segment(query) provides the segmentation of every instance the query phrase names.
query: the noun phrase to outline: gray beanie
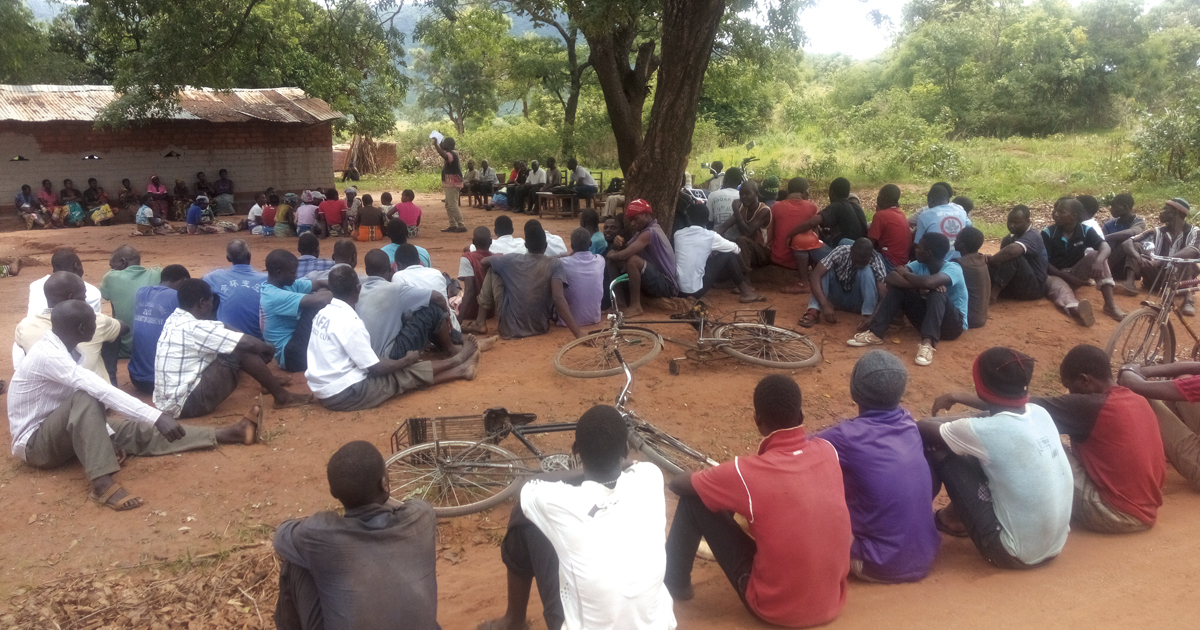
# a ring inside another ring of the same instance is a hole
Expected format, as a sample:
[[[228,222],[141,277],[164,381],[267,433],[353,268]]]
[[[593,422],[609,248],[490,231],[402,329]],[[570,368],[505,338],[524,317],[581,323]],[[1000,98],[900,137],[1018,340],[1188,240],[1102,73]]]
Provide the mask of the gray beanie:
[[[852,371],[850,382],[851,397],[860,406],[867,409],[889,410],[898,407],[905,390],[907,382],[907,372],[902,362],[893,355],[885,351],[876,349],[868,352],[859,359]]]

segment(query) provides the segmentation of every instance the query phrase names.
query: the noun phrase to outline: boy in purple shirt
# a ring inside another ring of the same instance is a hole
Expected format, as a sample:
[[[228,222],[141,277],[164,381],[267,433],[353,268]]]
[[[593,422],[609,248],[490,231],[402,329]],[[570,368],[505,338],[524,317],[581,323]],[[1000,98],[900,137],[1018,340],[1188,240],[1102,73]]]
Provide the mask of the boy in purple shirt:
[[[854,541],[851,548],[851,573],[865,581],[889,583],[918,581],[929,573],[941,542],[929,505],[933,491],[931,476],[918,428],[910,414],[899,406],[907,381],[907,373],[901,361],[887,351],[873,350],[859,359],[852,372],[850,386],[852,399],[859,405],[859,416],[816,434],[834,445],[842,470]]]
[[[571,233],[571,245],[572,255],[563,257],[559,259],[566,276],[564,294],[575,322],[579,326],[595,324],[601,321],[601,306],[604,290],[605,259],[591,252],[591,233],[585,228],[578,228]],[[557,317],[558,326],[567,326],[562,317]]]

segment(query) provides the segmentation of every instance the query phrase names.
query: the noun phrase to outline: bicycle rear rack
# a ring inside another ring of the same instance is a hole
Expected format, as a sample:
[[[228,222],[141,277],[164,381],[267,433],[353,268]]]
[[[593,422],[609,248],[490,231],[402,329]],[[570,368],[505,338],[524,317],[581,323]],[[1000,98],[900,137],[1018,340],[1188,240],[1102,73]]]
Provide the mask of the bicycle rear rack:
[[[468,442],[485,441],[492,444],[497,444],[507,436],[511,426],[518,426],[535,422],[537,415],[530,413],[511,413],[503,408],[493,408],[487,410],[482,414],[440,417],[416,417],[405,419],[390,437],[390,445],[393,453],[421,444],[436,440],[470,441]]]

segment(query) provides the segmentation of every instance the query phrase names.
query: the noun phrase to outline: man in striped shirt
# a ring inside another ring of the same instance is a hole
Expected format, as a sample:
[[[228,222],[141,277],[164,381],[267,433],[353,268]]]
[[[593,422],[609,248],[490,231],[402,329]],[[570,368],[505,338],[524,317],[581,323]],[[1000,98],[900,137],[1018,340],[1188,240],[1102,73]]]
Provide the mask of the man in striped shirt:
[[[266,366],[275,353],[275,347],[250,335],[228,330],[221,322],[213,320],[217,308],[211,288],[203,279],[184,280],[178,290],[179,307],[167,318],[160,336],[155,362],[155,380],[154,403],[160,409],[176,417],[191,418],[210,413],[236,389],[242,372],[248,373],[273,395],[276,408],[306,404],[310,396],[289,392]]]
[[[30,351],[16,371],[8,393],[8,412],[13,454],[37,468],[53,468],[79,458],[91,484],[90,499],[117,512],[137,508],[143,502],[112,479],[127,456],[155,456],[213,447],[220,443],[256,443],[258,430],[253,418],[244,418],[230,426],[219,428],[179,425],[173,417],[143,403],[83,367],[77,345],[91,339],[95,330],[95,313],[84,301],[70,300],[57,305],[51,312],[52,328]],[[106,419],[106,408],[110,408],[132,420]]]

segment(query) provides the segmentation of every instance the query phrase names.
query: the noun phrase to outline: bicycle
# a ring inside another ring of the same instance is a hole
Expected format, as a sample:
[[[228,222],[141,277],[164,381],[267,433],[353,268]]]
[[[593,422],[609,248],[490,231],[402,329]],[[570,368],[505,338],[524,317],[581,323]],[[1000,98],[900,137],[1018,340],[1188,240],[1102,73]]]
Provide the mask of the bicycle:
[[[562,375],[579,378],[592,378],[618,375],[622,369],[617,360],[618,350],[629,358],[629,369],[635,369],[654,359],[662,349],[664,337],[642,325],[691,323],[699,338],[693,343],[667,338],[670,342],[686,346],[685,356],[671,359],[670,374],[678,375],[680,362],[686,359],[702,362],[711,360],[721,354],[752,364],[776,369],[798,369],[819,364],[822,358],[819,347],[805,335],[774,326],[774,311],[770,309],[758,311],[734,311],[732,322],[710,321],[706,305],[700,301],[685,313],[671,316],[670,320],[647,320],[626,322],[617,304],[615,289],[618,284],[628,280],[628,275],[620,275],[610,283],[609,291],[615,311],[607,316],[608,327],[568,342],[554,355],[553,362],[556,369]]]
[[[1173,319],[1179,323],[1192,339],[1191,360],[1200,360],[1200,338],[1183,317],[1178,299],[1197,291],[1200,280],[1184,280],[1184,270],[1187,265],[1194,265],[1198,262],[1193,259],[1184,259],[1151,255],[1151,259],[1165,263],[1151,288],[1151,294],[1157,293],[1157,302],[1150,299],[1141,302],[1142,306],[1125,317],[1111,336],[1106,350],[1114,366],[1129,364],[1152,365],[1175,362],[1176,356],[1176,339]]]
[[[421,499],[430,503],[439,519],[472,514],[498,505],[517,493],[523,481],[538,473],[575,468],[579,464],[571,454],[544,452],[530,437],[536,435],[573,432],[576,426],[574,422],[533,425],[537,414],[511,413],[502,408],[492,408],[479,415],[437,418],[409,418],[392,435],[392,448],[395,453],[386,462],[393,497],[401,500]],[[614,405],[625,420],[629,429],[628,441],[631,452],[640,453],[670,476],[714,466],[718,463],[690,446],[638,417],[626,404],[633,379],[632,370],[624,363],[626,382]],[[511,435],[531,455],[521,456],[499,444]]]

